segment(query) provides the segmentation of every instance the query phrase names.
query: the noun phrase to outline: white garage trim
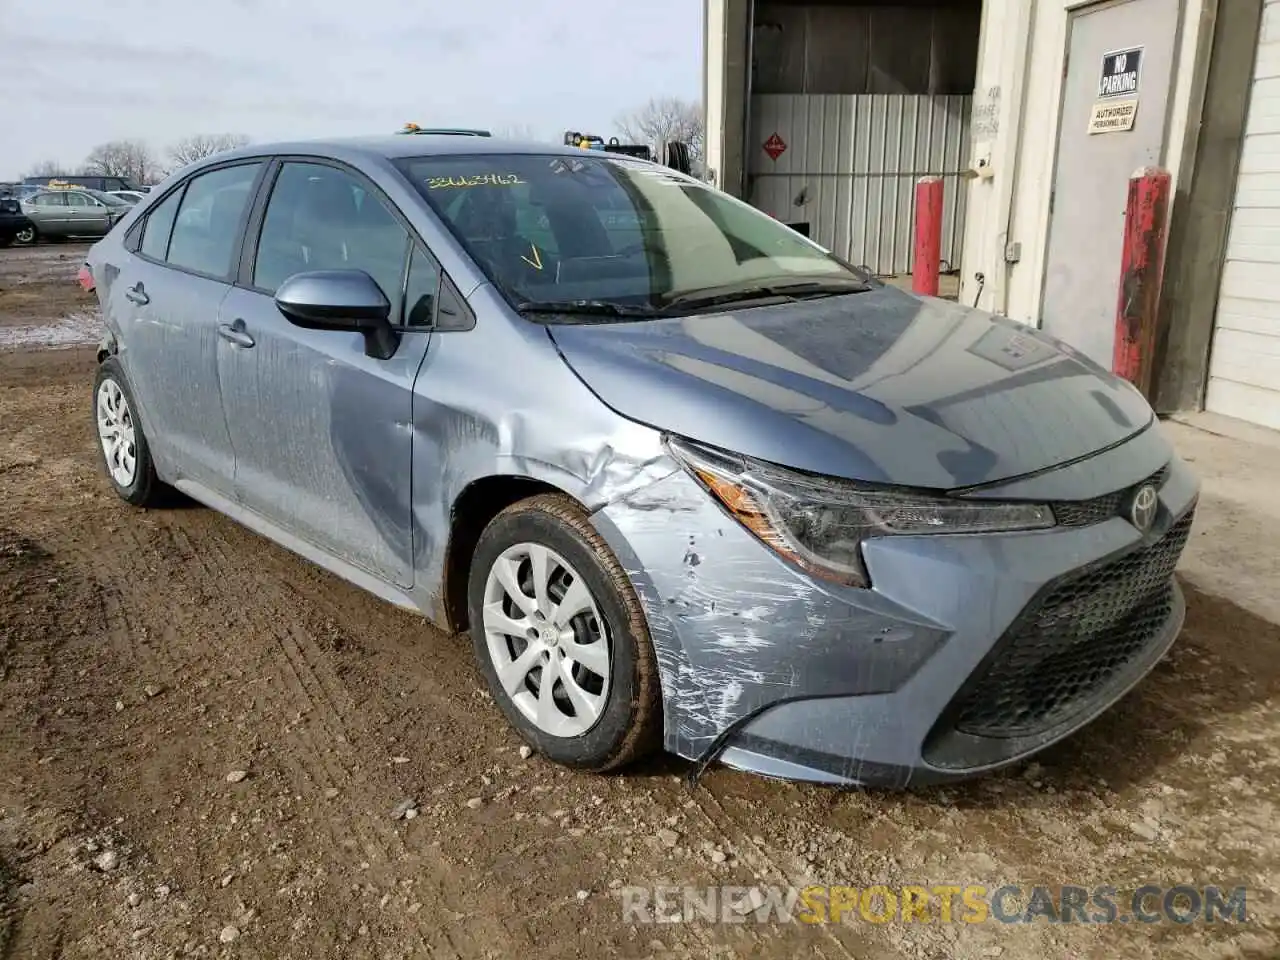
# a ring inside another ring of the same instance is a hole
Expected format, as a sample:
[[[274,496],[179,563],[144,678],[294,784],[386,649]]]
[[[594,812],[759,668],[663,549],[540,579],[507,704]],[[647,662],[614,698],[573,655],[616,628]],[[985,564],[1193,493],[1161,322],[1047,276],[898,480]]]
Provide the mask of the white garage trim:
[[[1205,403],[1208,411],[1280,429],[1280,259],[1280,0],[1267,0],[1264,13],[1214,330]]]

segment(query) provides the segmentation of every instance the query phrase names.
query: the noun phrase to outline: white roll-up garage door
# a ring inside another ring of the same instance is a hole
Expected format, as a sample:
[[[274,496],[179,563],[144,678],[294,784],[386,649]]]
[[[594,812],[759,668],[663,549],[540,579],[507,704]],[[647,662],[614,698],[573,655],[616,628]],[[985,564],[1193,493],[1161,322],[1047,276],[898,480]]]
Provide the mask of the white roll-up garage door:
[[[1206,409],[1280,430],[1280,0],[1268,0],[1265,9],[1214,331],[1206,399]]]

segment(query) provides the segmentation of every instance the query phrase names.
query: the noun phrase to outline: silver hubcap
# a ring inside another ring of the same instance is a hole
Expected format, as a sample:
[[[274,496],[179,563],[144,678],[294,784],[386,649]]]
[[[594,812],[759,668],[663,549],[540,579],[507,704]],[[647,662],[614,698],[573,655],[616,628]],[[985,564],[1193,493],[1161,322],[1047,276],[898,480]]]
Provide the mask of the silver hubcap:
[[[21,230],[15,235],[16,241],[20,243],[27,243],[31,242],[34,236],[34,232],[32,228],[28,227]]]
[[[599,719],[608,697],[611,668],[609,643],[605,622],[590,591],[575,569],[553,550],[539,544],[521,543],[508,548],[493,564],[485,584],[483,621],[488,651],[500,684],[520,712],[542,731],[557,737],[577,737],[589,731]]]
[[[127,400],[118,383],[111,379],[105,379],[100,386],[97,395],[97,418],[99,435],[109,472],[113,480],[121,487],[129,487],[133,483],[136,472],[136,443],[134,422]]]

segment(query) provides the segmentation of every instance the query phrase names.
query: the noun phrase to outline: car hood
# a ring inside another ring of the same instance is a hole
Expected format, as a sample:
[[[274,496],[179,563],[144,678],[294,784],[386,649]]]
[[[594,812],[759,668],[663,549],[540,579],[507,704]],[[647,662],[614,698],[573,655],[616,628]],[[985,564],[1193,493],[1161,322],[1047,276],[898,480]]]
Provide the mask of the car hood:
[[[547,329],[566,362],[603,402],[625,417],[708,444],[816,474],[933,489],[953,489],[1005,480],[1076,460],[1120,442],[1150,426],[1154,416],[1138,391],[1070,348],[1021,324],[942,300],[918,298],[893,288],[877,286],[871,292],[780,305],[627,323],[550,324]]]

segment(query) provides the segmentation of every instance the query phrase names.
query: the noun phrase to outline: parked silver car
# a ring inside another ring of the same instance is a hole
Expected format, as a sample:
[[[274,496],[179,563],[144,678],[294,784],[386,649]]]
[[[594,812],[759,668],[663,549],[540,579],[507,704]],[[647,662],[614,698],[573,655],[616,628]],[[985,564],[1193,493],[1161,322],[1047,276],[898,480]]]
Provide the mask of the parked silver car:
[[[42,237],[52,239],[81,238],[100,238],[106,235],[131,208],[131,204],[119,198],[97,190],[58,188],[37,192],[21,201],[22,210],[31,223],[31,229],[17,239],[22,243],[30,243]]]
[[[657,744],[700,764],[716,760],[764,774],[844,784],[914,784],[972,775],[1028,756],[1098,716],[1147,673],[1176,639],[1185,608],[1173,571],[1188,536],[1199,488],[1138,391],[1065,346],[1009,320],[881,285],[762,212],[656,163],[568,147],[517,147],[486,137],[422,136],[249,147],[196,164],[155,190],[88,257],[109,333],[101,345],[93,405],[103,463],[120,498],[147,507],[171,485],[382,597],[470,636],[496,704],[528,743],[559,762],[596,770],[619,767]]]

